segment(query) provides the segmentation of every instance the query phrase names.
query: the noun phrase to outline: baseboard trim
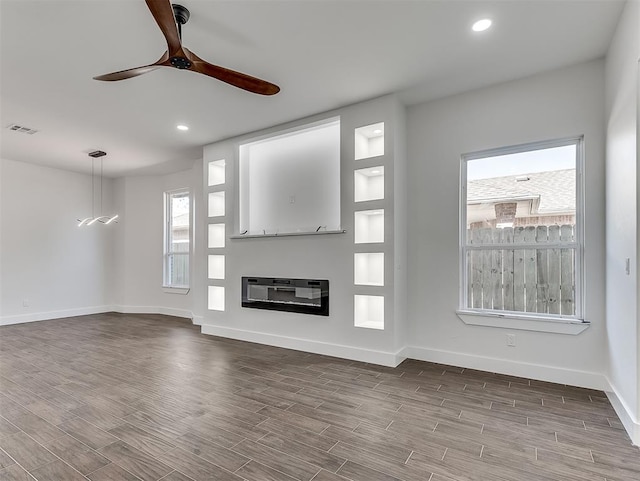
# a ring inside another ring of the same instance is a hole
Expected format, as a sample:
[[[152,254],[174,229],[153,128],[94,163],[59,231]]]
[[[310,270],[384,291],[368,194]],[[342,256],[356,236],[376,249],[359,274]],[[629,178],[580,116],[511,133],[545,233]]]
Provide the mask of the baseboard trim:
[[[208,324],[202,324],[200,331],[204,334],[267,345],[352,360],[390,367],[396,367],[404,360],[400,351],[395,353],[391,352],[378,351],[343,345],[334,344],[303,339],[243,330]]]
[[[114,305],[112,310],[115,312],[127,314],[160,314],[177,317],[181,317],[191,319],[193,319],[194,316],[192,312],[188,310],[164,307],[156,306],[132,306]]]
[[[183,309],[155,306],[132,306],[114,305],[111,310],[115,312],[126,314],[158,314],[184,318],[191,320],[194,325],[201,325],[203,317],[201,316],[197,316],[191,311]]]
[[[0,326],[49,320],[110,312],[116,312],[126,314],[159,314],[190,319],[194,325],[201,325],[203,321],[203,316],[196,316],[193,312],[188,310],[154,306],[134,306],[112,305],[97,306],[59,310],[0,317]]]
[[[112,306],[94,306],[90,307],[87,307],[50,311],[32,313],[6,316],[0,317],[0,326],[33,322],[79,316],[103,313],[113,311]]]
[[[609,381],[609,388],[605,392],[611,404],[627,432],[633,444],[640,447],[640,424],[624,401],[619,395],[617,391]]]
[[[520,362],[502,359],[471,355],[457,352],[423,348],[412,346],[408,346],[402,351],[402,355],[407,358],[450,365],[458,367],[480,370],[556,383],[605,391],[610,387],[605,375],[584,371],[566,369],[545,365]]]

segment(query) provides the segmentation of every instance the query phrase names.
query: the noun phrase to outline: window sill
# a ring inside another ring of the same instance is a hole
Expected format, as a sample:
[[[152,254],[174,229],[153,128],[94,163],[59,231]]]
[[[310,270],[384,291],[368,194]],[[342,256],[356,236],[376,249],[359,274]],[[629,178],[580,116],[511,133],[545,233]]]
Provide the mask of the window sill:
[[[173,294],[186,295],[189,293],[190,289],[189,287],[179,287],[163,286],[162,289],[164,293]]]
[[[468,325],[504,328],[511,329],[574,335],[580,334],[590,326],[589,322],[581,320],[556,317],[538,317],[522,315],[522,316],[511,314],[493,314],[468,310],[459,310],[455,312],[463,322]]]

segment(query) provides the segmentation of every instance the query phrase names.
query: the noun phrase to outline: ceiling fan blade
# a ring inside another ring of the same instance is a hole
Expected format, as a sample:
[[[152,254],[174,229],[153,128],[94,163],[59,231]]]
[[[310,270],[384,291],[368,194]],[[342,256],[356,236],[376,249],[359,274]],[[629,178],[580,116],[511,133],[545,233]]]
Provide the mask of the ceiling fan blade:
[[[272,95],[276,94],[281,90],[278,86],[269,82],[238,72],[226,68],[211,64],[198,57],[190,51],[184,48],[184,50],[192,61],[193,65],[191,70],[212,77],[229,84],[253,93],[264,95]]]
[[[106,81],[115,81],[122,80],[138,76],[152,71],[162,66],[169,66],[170,64],[168,57],[168,52],[165,52],[161,58],[155,63],[145,66],[138,67],[106,74],[94,77],[95,80]]]
[[[144,66],[106,74],[94,77],[95,80],[106,81],[115,81],[122,80],[138,76],[152,71],[158,68],[158,65],[152,64],[153,65]]]
[[[170,0],[145,0],[148,7],[167,41],[168,49],[172,57],[181,47],[181,41],[172,6]]]

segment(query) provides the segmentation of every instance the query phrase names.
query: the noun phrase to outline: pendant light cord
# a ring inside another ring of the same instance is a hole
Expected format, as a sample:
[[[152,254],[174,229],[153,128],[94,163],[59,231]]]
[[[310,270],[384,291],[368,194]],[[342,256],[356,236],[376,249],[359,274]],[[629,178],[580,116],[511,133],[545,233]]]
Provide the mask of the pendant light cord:
[[[103,160],[101,157],[100,162],[100,216],[102,216],[103,210]]]
[[[92,159],[92,219],[95,219],[95,159]]]

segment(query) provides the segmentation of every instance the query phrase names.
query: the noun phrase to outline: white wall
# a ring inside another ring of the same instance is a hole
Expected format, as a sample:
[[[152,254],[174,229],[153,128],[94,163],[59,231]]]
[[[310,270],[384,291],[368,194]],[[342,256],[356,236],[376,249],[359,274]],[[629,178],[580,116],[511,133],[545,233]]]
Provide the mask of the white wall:
[[[201,164],[197,162],[197,167],[178,173],[161,176],[134,176],[116,179],[114,190],[119,208],[122,213],[121,228],[118,232],[114,243],[115,255],[114,297],[113,302],[116,310],[126,312],[161,313],[192,318],[198,323],[204,303],[202,295],[203,286],[201,281],[205,267],[205,257],[200,228],[202,224],[195,224],[194,253],[191,259],[191,289],[187,295],[168,293],[163,290],[163,235],[164,211],[163,192],[183,188],[190,188],[194,202],[195,218],[199,218],[200,210],[206,209],[206,204],[202,203],[201,172],[200,168]]]
[[[594,61],[410,107],[408,111],[408,221],[409,348],[406,353],[411,357],[555,381],[603,388],[606,363],[605,345],[604,254],[604,61]],[[578,336],[465,325],[457,316],[459,275],[458,266],[459,173],[461,154],[491,148],[580,135],[585,136],[586,214],[586,318],[592,325]],[[506,332],[516,333],[517,347],[506,347]]]
[[[2,291],[3,293],[2,282],[3,278],[2,274],[3,270],[3,260],[4,254],[3,247],[3,205],[5,205],[2,194],[3,170],[4,161],[0,158],[0,321],[2,318],[3,314]]]
[[[86,228],[78,228],[76,219],[91,216],[91,176],[20,162],[1,159],[2,173],[0,184],[0,229],[3,233],[0,248],[0,314],[0,324],[37,320],[100,312],[108,309],[112,258],[111,243],[114,232],[119,228],[119,224],[97,225]],[[105,214],[109,206],[112,181],[104,179]],[[26,299],[28,306],[22,304]]]
[[[404,249],[395,250],[394,241],[396,230],[404,225],[400,219],[396,225],[394,218],[394,168],[406,160],[397,156],[405,152],[397,146],[394,126],[405,113],[394,96],[387,96],[283,126],[206,146],[204,151],[205,173],[209,161],[226,160],[226,246],[222,249],[210,249],[209,254],[226,255],[226,277],[224,281],[210,281],[211,285],[224,285],[226,294],[225,311],[207,311],[202,330],[207,333],[386,364],[395,364],[399,338],[404,328],[404,320],[395,318],[397,313],[402,313],[403,303],[396,309],[395,273],[397,263],[404,268]],[[331,118],[339,115],[341,119],[341,164],[340,168],[341,224],[347,233],[288,237],[243,238],[237,239],[229,237],[239,231],[237,156],[239,145],[256,137]],[[241,276],[328,279],[330,284],[330,313],[329,317],[241,308]],[[356,248],[354,244],[354,210],[385,208],[385,243]],[[385,252],[385,286],[354,288],[354,251]],[[385,179],[385,200],[354,204],[354,169],[384,165]],[[354,327],[354,294],[385,295],[385,330]],[[385,156],[355,161],[354,128],[385,121]]]
[[[47,319],[115,310],[126,312],[155,312],[194,318],[199,323],[204,303],[202,278],[205,267],[196,259],[205,259],[203,235],[196,227],[194,246],[197,252],[192,263],[192,288],[187,295],[166,294],[162,289],[163,235],[163,191],[189,187],[194,195],[196,209],[202,209],[202,193],[200,163],[193,169],[172,175],[104,179],[104,213],[119,213],[118,223],[77,228],[77,219],[92,216],[91,191],[91,176],[5,159],[1,160],[0,192],[0,230],[2,234],[0,248],[0,324]],[[29,305],[23,307],[24,299]]]
[[[639,395],[640,377],[640,360],[638,353],[640,330],[638,326],[638,272],[640,268],[640,258],[638,254],[638,174],[637,170],[638,152],[637,146],[638,112],[638,60],[640,56],[640,2],[629,1],[626,6],[611,44],[606,61],[606,118],[607,122],[606,183],[606,232],[607,254],[606,283],[608,360],[609,366],[608,375],[613,391],[610,397],[619,415],[636,444],[640,444],[640,399]],[[625,269],[625,258],[630,258],[631,272],[628,276]]]

